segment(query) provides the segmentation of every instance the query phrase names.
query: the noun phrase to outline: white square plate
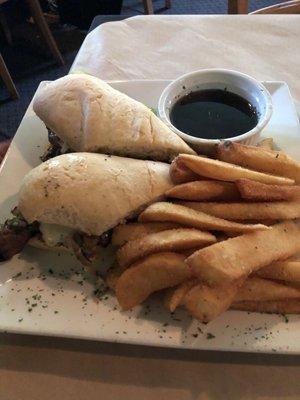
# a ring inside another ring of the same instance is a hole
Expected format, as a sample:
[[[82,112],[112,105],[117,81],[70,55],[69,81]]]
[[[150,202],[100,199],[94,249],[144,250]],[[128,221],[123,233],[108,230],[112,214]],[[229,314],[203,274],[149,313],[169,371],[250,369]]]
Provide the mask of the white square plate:
[[[300,353],[300,316],[282,316],[232,311],[226,312],[215,321],[205,325],[193,320],[182,310],[178,310],[172,315],[165,310],[160,299],[154,298],[132,311],[120,312],[114,296],[109,293],[103,294],[101,301],[96,301],[93,292],[95,288],[91,278],[85,274],[75,259],[70,256],[26,248],[22,254],[0,265],[0,330],[10,332],[59,336],[107,341],[182,348],[254,352]],[[0,177],[0,221],[4,221],[17,201],[17,195],[21,180],[30,169],[39,164],[39,157],[47,146],[47,136],[45,127],[29,108],[18,130],[2,166]],[[284,82],[265,82],[273,98],[274,114],[263,136],[271,136],[275,139],[276,145],[300,161],[300,131],[299,122],[288,87]],[[113,82],[112,86],[143,102],[150,107],[156,107],[160,94],[169,81],[129,81],[127,82]],[[108,253],[103,263],[107,263],[111,257]]]

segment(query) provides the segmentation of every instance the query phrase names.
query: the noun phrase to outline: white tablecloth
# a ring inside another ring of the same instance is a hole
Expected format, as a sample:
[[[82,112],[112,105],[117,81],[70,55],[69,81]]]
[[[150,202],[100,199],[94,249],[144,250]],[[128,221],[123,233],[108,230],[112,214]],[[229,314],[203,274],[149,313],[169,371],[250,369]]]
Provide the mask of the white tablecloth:
[[[74,63],[72,71],[84,71],[107,80],[140,79],[172,79],[184,73],[203,68],[226,68],[235,69],[251,75],[260,80],[278,80],[287,82],[295,99],[300,102],[300,15],[286,16],[276,15],[244,16],[174,16],[143,16],[135,17],[119,22],[106,23],[98,27],[88,35]]]
[[[1,334],[0,339],[0,399],[7,400],[88,400],[128,400],[296,400],[300,399],[300,382],[299,357],[255,354],[235,354],[216,352],[182,351],[171,349],[161,349],[50,338],[41,338]],[[250,74],[259,79],[284,80],[289,84],[295,98],[300,99],[300,85],[296,75],[300,73],[300,17],[219,16],[215,17],[187,16],[159,17],[155,16],[134,18],[123,22],[109,23],[98,28],[87,37],[73,66],[73,71],[79,70],[91,73],[107,80],[144,78],[148,79],[173,78],[185,72],[200,68],[215,67],[234,68]]]

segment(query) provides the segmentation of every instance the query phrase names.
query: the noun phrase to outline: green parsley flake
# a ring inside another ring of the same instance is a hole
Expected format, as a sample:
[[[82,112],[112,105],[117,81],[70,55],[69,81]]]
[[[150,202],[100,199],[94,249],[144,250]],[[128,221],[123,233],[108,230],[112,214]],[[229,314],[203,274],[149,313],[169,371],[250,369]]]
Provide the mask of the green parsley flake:
[[[216,336],[211,333],[207,333],[207,334],[206,338],[209,340],[212,339],[216,338],[214,337]]]

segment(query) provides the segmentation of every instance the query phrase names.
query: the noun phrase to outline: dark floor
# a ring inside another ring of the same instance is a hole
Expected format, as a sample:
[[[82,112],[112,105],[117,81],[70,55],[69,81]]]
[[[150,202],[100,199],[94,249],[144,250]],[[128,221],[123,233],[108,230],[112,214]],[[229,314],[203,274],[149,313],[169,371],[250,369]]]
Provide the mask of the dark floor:
[[[63,54],[66,64],[63,68],[56,66],[47,53],[42,42],[38,40],[35,29],[27,23],[14,29],[14,46],[7,46],[3,40],[0,43],[1,52],[12,75],[20,95],[20,99],[13,101],[7,100],[7,94],[3,86],[0,83],[0,141],[13,136],[31,99],[40,81],[47,80],[53,80],[68,73],[73,61],[82,42],[86,33],[76,29],[56,29],[54,32],[59,46]],[[168,10],[164,9],[164,0],[153,0],[155,12],[162,14],[223,14],[227,13],[227,0],[172,0],[172,8]],[[122,14],[130,16],[143,14],[142,0],[123,0],[123,5]],[[250,11],[273,4],[278,3],[276,0],[250,0]]]
[[[164,9],[165,0],[153,0],[154,9],[155,13],[164,14],[227,14],[227,0],[172,0],[172,7],[168,10]],[[123,0],[123,13],[127,14],[136,15],[142,14],[144,11],[143,6],[141,0]],[[280,0],[275,1],[273,0],[250,0],[249,12],[274,4],[279,3]]]

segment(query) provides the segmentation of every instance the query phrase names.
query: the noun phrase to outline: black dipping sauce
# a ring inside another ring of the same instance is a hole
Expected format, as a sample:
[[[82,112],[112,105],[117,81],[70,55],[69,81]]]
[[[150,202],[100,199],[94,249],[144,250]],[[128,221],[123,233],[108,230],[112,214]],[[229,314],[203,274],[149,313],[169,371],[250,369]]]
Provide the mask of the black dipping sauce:
[[[228,91],[219,89],[209,89],[207,90],[195,91],[179,99],[174,105],[171,111],[170,116],[171,123],[178,129],[183,132],[196,137],[208,139],[224,139],[243,134],[251,130],[257,125],[258,119],[256,109],[246,100],[240,96]]]

